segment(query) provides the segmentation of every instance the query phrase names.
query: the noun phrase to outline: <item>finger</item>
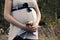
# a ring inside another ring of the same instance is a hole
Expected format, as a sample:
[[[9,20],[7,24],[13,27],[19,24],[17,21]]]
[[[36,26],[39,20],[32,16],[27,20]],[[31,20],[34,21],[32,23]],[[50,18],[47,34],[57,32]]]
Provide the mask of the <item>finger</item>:
[[[31,28],[34,28],[32,29],[38,28],[36,26]]]
[[[33,31],[37,29],[33,28],[31,28],[32,31],[33,29]]]
[[[39,28],[37,27],[32,28],[35,30],[36,30]]]

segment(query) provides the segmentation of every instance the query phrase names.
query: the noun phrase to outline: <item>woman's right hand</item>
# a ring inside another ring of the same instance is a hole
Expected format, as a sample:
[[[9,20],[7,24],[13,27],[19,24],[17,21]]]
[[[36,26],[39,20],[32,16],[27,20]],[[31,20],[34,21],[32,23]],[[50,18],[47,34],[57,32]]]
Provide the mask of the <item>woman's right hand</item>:
[[[36,28],[31,26],[32,25],[26,25],[26,30],[32,32],[36,32]]]

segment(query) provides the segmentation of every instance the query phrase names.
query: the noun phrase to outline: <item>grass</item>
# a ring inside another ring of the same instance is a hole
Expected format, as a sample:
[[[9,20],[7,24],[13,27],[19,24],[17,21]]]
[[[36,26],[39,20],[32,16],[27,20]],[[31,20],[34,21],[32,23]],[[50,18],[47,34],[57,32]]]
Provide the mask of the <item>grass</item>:
[[[39,40],[60,40],[60,29],[57,27],[55,27],[56,25],[55,26],[51,25],[49,26],[45,26],[47,27],[43,26],[39,27]],[[0,35],[0,40],[8,40],[8,35],[7,35],[3,34],[5,35]]]
[[[45,26],[43,26],[40,28],[39,29],[39,40],[60,40],[60,32],[58,28],[54,27],[53,26],[52,24],[50,27],[46,27],[45,29]]]
[[[8,39],[7,35],[3,34],[5,35],[0,35],[0,40],[8,40]]]

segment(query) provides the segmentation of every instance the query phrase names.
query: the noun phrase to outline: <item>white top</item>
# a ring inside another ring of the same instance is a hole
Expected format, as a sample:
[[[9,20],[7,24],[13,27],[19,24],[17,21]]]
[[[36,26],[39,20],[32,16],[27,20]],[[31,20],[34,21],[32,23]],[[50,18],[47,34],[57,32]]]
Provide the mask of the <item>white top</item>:
[[[11,13],[13,17],[17,20],[22,23],[27,23],[27,19],[28,20],[32,19],[33,23],[35,23],[37,19],[37,16],[35,10],[32,8],[31,9],[32,11],[31,12],[27,12],[26,7],[25,9],[21,9],[21,10],[14,11]],[[16,35],[20,35],[21,37],[25,39],[25,38],[32,39],[38,39],[38,29],[36,32],[30,33],[25,30],[22,29],[17,27],[17,26],[14,25],[10,23],[9,38],[8,40],[13,40],[13,39]],[[35,6],[33,2],[35,1],[36,2],[35,0],[13,0],[13,5],[12,9],[23,6],[20,4],[27,3],[29,4],[29,7],[33,7]]]

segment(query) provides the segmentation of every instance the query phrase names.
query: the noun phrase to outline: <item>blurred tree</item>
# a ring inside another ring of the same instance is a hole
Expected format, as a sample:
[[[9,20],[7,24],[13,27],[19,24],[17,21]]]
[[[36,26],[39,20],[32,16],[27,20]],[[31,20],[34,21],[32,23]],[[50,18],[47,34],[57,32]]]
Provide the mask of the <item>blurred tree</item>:
[[[0,30],[2,28],[4,31],[4,33],[7,29],[9,25],[9,24],[4,18],[4,0],[0,0]]]
[[[60,8],[60,4],[59,6],[60,0],[38,0],[38,4],[41,11],[42,16],[42,20],[46,22],[48,24],[52,23],[53,22],[57,21],[57,18],[60,18],[60,10],[59,12]]]
[[[60,17],[60,0],[38,0],[37,3],[38,1],[38,5],[40,9],[42,16],[42,17],[41,21],[42,21],[46,24],[50,24],[56,21],[58,17],[59,19]],[[0,0],[0,28],[3,28],[5,32],[9,26],[9,23],[5,20],[3,15],[4,11],[3,12],[4,8],[4,0]],[[43,22],[41,22],[41,23],[42,23]]]

